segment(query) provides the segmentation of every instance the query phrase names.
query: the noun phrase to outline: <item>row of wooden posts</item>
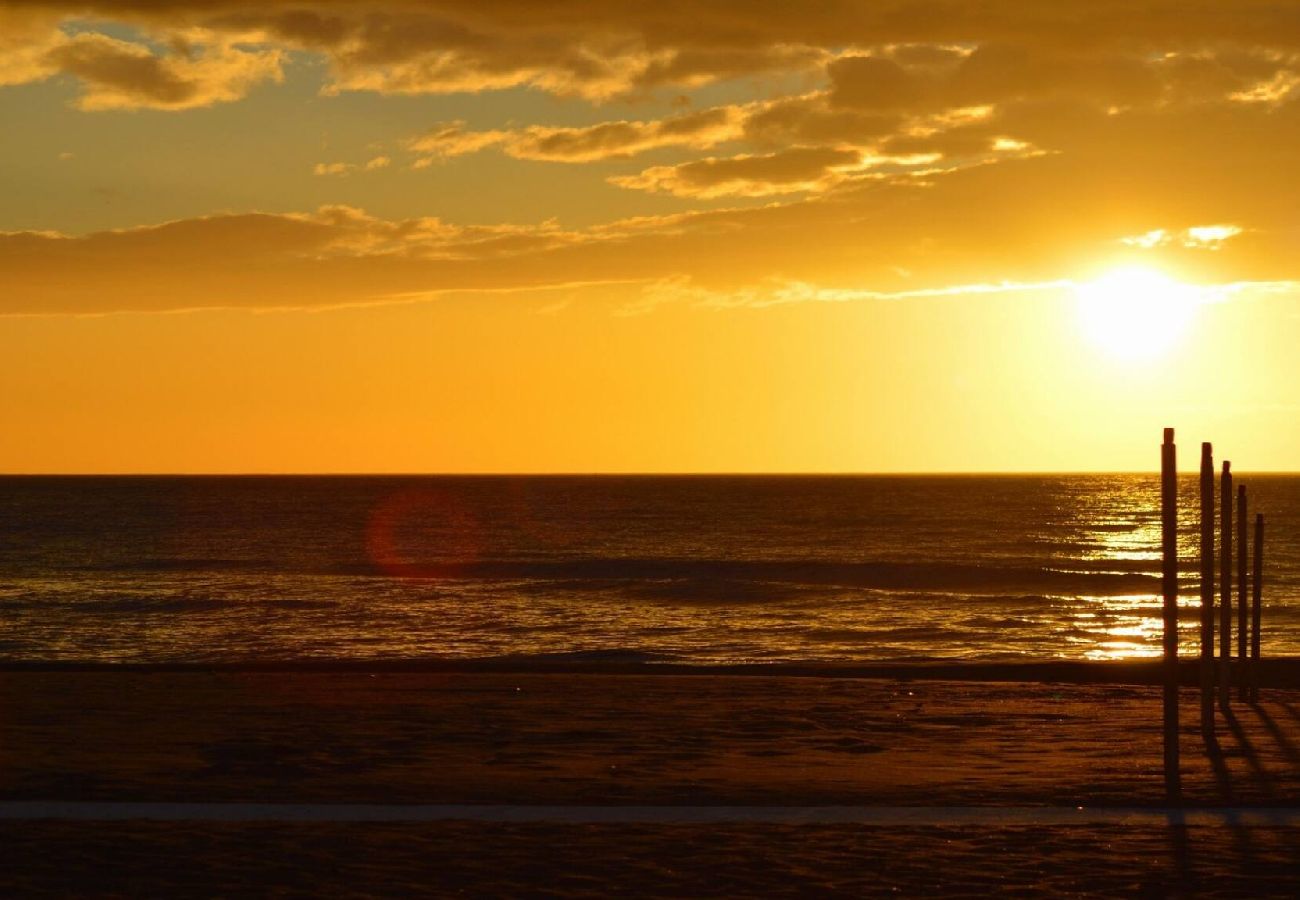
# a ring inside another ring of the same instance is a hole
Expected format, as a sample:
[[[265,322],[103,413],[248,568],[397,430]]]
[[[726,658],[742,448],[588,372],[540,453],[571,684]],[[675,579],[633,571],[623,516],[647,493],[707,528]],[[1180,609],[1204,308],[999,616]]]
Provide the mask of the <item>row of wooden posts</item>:
[[[1238,484],[1235,496],[1235,558],[1234,553],[1234,499],[1231,462],[1224,460],[1220,477],[1221,511],[1220,515],[1219,652],[1215,661],[1215,476],[1212,445],[1208,442],[1202,444],[1200,479],[1200,664],[1198,668],[1202,732],[1213,735],[1215,692],[1222,711],[1229,711],[1234,681],[1241,701],[1258,701],[1261,646],[1262,577],[1264,518],[1262,512],[1255,515],[1251,572],[1247,573],[1247,486]],[[1178,580],[1176,447],[1173,428],[1165,428],[1162,450],[1162,539],[1164,755],[1166,777],[1176,785],[1179,768],[1178,722]],[[1237,654],[1233,661],[1233,560],[1237,562]]]

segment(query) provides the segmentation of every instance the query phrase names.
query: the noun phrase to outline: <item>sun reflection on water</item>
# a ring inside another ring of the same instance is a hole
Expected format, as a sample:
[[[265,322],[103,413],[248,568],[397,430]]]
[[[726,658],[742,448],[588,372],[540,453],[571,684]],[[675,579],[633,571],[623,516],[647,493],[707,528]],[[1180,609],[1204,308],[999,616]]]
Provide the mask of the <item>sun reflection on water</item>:
[[[1064,630],[1076,633],[1063,635],[1066,643],[1089,646],[1082,653],[1088,659],[1153,658],[1162,654],[1161,640],[1163,631],[1162,597],[1150,593],[1119,596],[1082,596],[1071,598],[1078,605],[1069,615]],[[1197,623],[1188,617],[1179,617],[1180,644],[1193,639],[1197,631]],[[1179,596],[1179,609],[1196,607],[1200,600],[1190,596]]]
[[[1156,574],[1161,556],[1161,524],[1158,516],[1147,505],[1130,491],[1104,492],[1081,504],[1076,513],[1076,556],[1081,569],[1092,572]],[[1115,595],[1078,595],[1063,599],[1067,608],[1061,628],[1064,641],[1079,648],[1081,655],[1088,659],[1109,660],[1157,657],[1162,653],[1162,597],[1154,593],[1131,593]],[[1193,623],[1180,623],[1180,630]]]
[[[1083,558],[1093,560],[1155,561],[1160,559],[1161,526],[1158,521],[1137,522],[1122,519],[1099,524],[1085,532],[1086,538],[1097,545],[1084,551]]]

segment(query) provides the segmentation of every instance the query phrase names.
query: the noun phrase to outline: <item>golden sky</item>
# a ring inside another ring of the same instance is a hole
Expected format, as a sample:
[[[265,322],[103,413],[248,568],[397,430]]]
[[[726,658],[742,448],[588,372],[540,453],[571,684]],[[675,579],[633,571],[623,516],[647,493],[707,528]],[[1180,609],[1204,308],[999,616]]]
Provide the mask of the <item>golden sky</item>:
[[[1184,467],[1196,464],[1195,442],[1208,438],[1242,470],[1300,468],[1300,4],[1258,0],[887,0],[883,2],[754,2],[122,0],[0,4],[0,472],[962,471],[1151,469],[1163,425],[1178,427]]]

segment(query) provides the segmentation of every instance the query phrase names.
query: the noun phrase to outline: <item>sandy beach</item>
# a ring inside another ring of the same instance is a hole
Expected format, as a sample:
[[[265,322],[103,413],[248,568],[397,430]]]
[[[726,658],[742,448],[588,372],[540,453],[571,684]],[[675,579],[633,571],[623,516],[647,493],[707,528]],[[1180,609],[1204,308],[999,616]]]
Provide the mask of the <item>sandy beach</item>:
[[[1032,807],[1163,807],[1158,689],[1145,685],[781,676],[422,672],[9,672],[0,674],[0,801],[167,801],[196,803],[557,805],[720,807],[976,807],[989,812],[988,821],[930,819],[916,824],[426,822],[366,823],[6,821],[0,834],[14,852],[6,877],[25,894],[320,893],[518,893],[674,895],[925,892],[941,885],[966,887],[972,897],[995,887],[1059,893],[1283,893],[1300,883],[1300,829],[1294,821],[1251,822],[1029,824],[999,821],[998,810]],[[1208,748],[1197,727],[1194,691],[1183,692],[1183,803],[1191,808],[1295,807],[1300,799],[1300,690],[1270,689],[1257,706],[1238,704]]]

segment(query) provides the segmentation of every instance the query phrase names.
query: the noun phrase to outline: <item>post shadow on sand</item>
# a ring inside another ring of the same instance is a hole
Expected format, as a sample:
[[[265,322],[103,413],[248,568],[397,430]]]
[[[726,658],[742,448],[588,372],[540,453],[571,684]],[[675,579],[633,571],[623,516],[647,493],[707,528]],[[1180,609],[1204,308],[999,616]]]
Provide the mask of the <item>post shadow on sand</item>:
[[[1235,681],[1239,697],[1269,732],[1290,767],[1300,768],[1300,752],[1259,702],[1262,589],[1263,514],[1255,517],[1251,592],[1248,596],[1247,493],[1245,485],[1237,485],[1235,509],[1231,463],[1224,460],[1221,479],[1219,653],[1215,659],[1215,484],[1212,446],[1202,443],[1200,483],[1199,573],[1200,577],[1200,653],[1195,668],[1201,708],[1200,727],[1205,752],[1234,842],[1244,862],[1250,866],[1256,857],[1252,834],[1233,807],[1241,792],[1235,784],[1216,728],[1215,699],[1235,747],[1234,755],[1244,759],[1263,802],[1283,800],[1276,775],[1269,772],[1231,704],[1231,689]],[[1178,692],[1181,683],[1178,652],[1177,470],[1173,428],[1164,430],[1161,473],[1163,649],[1164,777],[1169,806],[1170,841],[1177,881],[1181,889],[1194,890],[1188,830],[1180,808],[1183,802],[1180,765]],[[1237,658],[1232,658],[1234,536],[1237,567]],[[1300,712],[1284,703],[1288,715],[1300,722]]]
[[[1176,809],[1168,812],[1168,826],[1171,852],[1174,865],[1174,873],[1175,885],[1182,891],[1189,891],[1192,887],[1192,873],[1190,863],[1190,844],[1187,824],[1183,812]]]
[[[1264,826],[1251,823],[1246,811],[1238,808],[1237,804],[1270,806],[1291,801],[1283,793],[1276,773],[1269,770],[1242,719],[1235,711],[1224,712],[1226,731],[1222,736],[1214,731],[1202,734],[1205,758],[1212,772],[1218,810],[1228,834],[1235,854],[1246,871],[1253,871],[1257,865],[1270,865],[1261,854]],[[1163,888],[1178,895],[1195,895],[1202,886],[1200,880],[1205,874],[1205,869],[1198,871],[1195,865],[1200,858],[1179,796],[1172,798],[1167,815],[1170,880]],[[1283,752],[1290,766],[1300,765],[1300,754],[1264,707],[1253,704],[1245,715],[1257,714]],[[1239,771],[1235,781],[1228,760],[1242,758],[1250,769],[1250,781],[1243,781]],[[1189,730],[1189,736],[1195,734],[1196,728]]]
[[[1242,799],[1242,785],[1233,783],[1226,761],[1229,756],[1242,758],[1251,770],[1251,776],[1258,793],[1246,795],[1245,801],[1248,805],[1275,806],[1292,806],[1296,800],[1293,788],[1279,779],[1277,771],[1270,771],[1261,758],[1259,750],[1248,734],[1242,718],[1235,711],[1228,710],[1222,713],[1235,747],[1227,751],[1214,733],[1205,738],[1206,753],[1215,774],[1215,781],[1224,804],[1230,807]],[[1262,724],[1283,759],[1286,772],[1300,769],[1300,750],[1263,705],[1254,700],[1242,714],[1248,720],[1252,715]],[[1238,812],[1228,807],[1224,813],[1237,850],[1249,865],[1255,858],[1255,847],[1249,826],[1240,821]],[[1299,723],[1300,717],[1287,703],[1281,703]]]
[[[1294,705],[1282,699],[1278,704],[1288,715],[1291,718],[1300,724],[1300,711]]]
[[[1290,766],[1294,768],[1300,768],[1300,751],[1286,735],[1273,717],[1260,705],[1256,702],[1251,707],[1252,712],[1256,715],[1275,741]],[[1288,703],[1281,704],[1293,718],[1300,722],[1300,716]]]
[[[1258,784],[1262,797],[1273,798],[1277,795],[1277,780],[1264,766],[1255,747],[1249,738],[1235,712],[1229,709],[1223,712],[1223,717],[1237,745],[1240,749],[1241,756],[1246,762]]]

